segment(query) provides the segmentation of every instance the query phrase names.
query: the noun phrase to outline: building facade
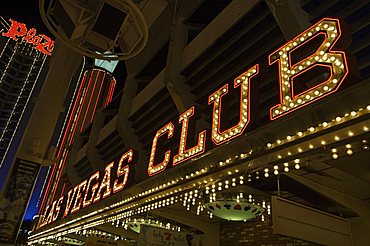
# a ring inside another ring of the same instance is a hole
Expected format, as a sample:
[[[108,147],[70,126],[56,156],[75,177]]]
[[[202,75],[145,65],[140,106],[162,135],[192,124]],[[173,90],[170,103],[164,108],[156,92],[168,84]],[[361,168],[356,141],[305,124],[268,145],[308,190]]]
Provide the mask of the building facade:
[[[33,47],[33,45],[23,40],[18,42],[6,36],[1,35],[1,40],[1,83],[0,81],[2,102],[1,111],[1,166],[3,165],[5,156],[8,152],[22,117],[36,84],[46,60],[47,56]],[[8,29],[10,24],[6,23],[3,27],[3,34]]]
[[[52,244],[69,240],[83,244],[90,238],[103,236],[123,245],[145,245],[144,240],[160,240],[179,245],[364,245],[368,240],[370,197],[368,162],[370,101],[367,95],[370,90],[369,24],[367,15],[370,5],[367,1],[291,1],[246,1],[242,0],[198,1],[138,1],[149,28],[149,42],[141,54],[126,61],[127,75],[119,103],[97,110],[88,132],[79,132],[67,148],[72,154],[60,170],[65,182],[52,179],[48,185],[56,189],[46,196],[40,219],[29,239],[30,246],[41,242]],[[150,233],[176,235],[171,239],[150,239]],[[182,242],[175,243],[173,238],[183,238]]]
[[[28,200],[32,191],[35,179],[38,173],[39,165],[16,158],[16,154],[20,146],[22,137],[30,118],[34,105],[31,99],[37,96],[42,86],[47,69],[48,55],[35,48],[34,44],[22,38],[19,39],[20,34],[14,38],[13,31],[18,24],[26,29],[25,25],[12,20],[8,22],[1,17],[0,56],[0,69],[1,73],[0,82],[0,116],[0,176],[0,197],[1,205],[0,210],[1,236],[0,241],[3,243],[10,243],[14,242],[16,236],[24,215]]]

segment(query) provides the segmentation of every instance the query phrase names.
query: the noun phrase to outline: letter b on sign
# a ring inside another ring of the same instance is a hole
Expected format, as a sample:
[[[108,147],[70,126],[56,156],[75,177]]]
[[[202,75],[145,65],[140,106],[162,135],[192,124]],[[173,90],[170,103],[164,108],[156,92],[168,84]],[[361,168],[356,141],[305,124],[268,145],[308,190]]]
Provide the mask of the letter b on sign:
[[[278,62],[279,67],[280,104],[271,108],[270,115],[272,120],[295,110],[324,97],[336,91],[346,76],[348,71],[345,53],[340,51],[333,51],[332,48],[341,36],[341,32],[340,25],[338,20],[325,18],[314,25],[277,50],[269,56],[269,65]],[[302,93],[295,95],[293,88],[293,79],[301,75],[316,66],[330,68],[329,76],[327,80],[315,86],[310,88]],[[324,40],[313,54],[292,65],[291,53],[295,50],[314,38],[319,35],[324,35]]]

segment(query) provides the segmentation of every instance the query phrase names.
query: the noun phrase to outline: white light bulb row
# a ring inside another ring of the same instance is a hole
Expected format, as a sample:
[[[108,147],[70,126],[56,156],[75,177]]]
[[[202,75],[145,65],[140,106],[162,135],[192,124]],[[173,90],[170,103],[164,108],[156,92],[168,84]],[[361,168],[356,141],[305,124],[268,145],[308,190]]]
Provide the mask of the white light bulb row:
[[[361,116],[370,112],[370,105],[369,105],[365,108],[360,108],[357,110],[352,111],[349,113],[347,113],[343,116],[338,116],[334,118],[330,121],[321,123],[317,126],[312,126],[307,129],[304,131],[300,131],[294,134],[288,135],[285,138],[279,139],[275,142],[277,143],[268,143],[265,145],[269,148],[273,148],[279,146],[306,136],[313,134],[318,131],[338,125],[346,121],[357,118]],[[347,136],[352,137],[354,134],[354,132],[349,131]],[[363,131],[369,131],[369,128],[366,126],[364,126]]]
[[[330,150],[332,155],[333,160],[334,159],[338,159],[340,157],[349,156],[354,154],[355,152],[353,144],[349,144],[349,143],[345,145],[345,150],[343,151],[338,150],[338,148],[333,148]],[[361,141],[362,149],[362,150],[367,151],[369,150],[369,145],[368,141],[364,139],[364,140]],[[343,152],[346,153],[340,156],[340,152]],[[356,152],[358,152],[357,150]]]
[[[140,193],[139,195],[128,198],[119,203],[110,206],[110,208],[129,202],[138,197],[152,193],[169,187],[177,183],[180,180],[173,180],[172,182],[161,185],[143,193]],[[235,156],[235,158],[229,158],[224,161],[219,163],[220,167],[221,166],[232,163],[234,161],[239,158],[243,159],[247,157],[253,153],[253,150],[251,150],[247,153],[243,153],[238,156]],[[205,169],[189,174],[188,178],[194,177],[200,174],[205,173],[209,170]],[[364,110],[365,109],[359,109],[360,114],[356,112],[352,112],[349,114],[347,114],[343,117],[349,117],[347,116],[355,117],[361,114],[361,116],[364,112],[360,112]],[[289,167],[285,163],[283,169],[285,172],[289,171]],[[340,117],[336,117],[335,120],[337,122],[341,122],[343,119]],[[323,122],[322,127],[328,127],[330,123]],[[259,179],[259,171],[255,172],[256,177],[254,178]],[[310,127],[307,131],[315,132],[315,129]],[[369,129],[366,125],[363,128],[364,131],[368,131]],[[297,163],[294,165],[297,170],[300,167],[298,163]],[[274,169],[274,173],[275,175],[279,172],[278,169]],[[301,136],[305,135],[301,132],[298,132],[297,135]],[[366,111],[370,111],[370,105],[366,107]],[[353,137],[353,132],[349,132],[348,135]],[[248,181],[251,181],[251,177],[252,176],[248,175]],[[157,197],[145,201],[149,201],[157,199]],[[292,140],[291,136],[286,138],[291,140]],[[340,140],[337,136],[335,140]],[[228,172],[229,176],[233,172]],[[241,183],[245,182],[242,179],[240,182]],[[351,149],[347,152],[351,153]],[[266,171],[264,176],[267,176]],[[134,206],[129,206],[130,209]],[[314,148],[311,145],[310,148]],[[237,170],[234,171],[237,172]]]
[[[330,122],[324,122],[316,127],[311,127],[305,132],[297,132],[296,135],[287,136],[285,140],[281,140],[274,144],[267,144],[267,148],[272,148],[280,144],[284,144],[287,141],[292,141],[298,138],[325,128],[333,126],[347,120],[358,117],[365,114],[369,113],[370,109],[370,105],[365,108],[366,109],[361,108],[358,110],[347,114],[342,117],[339,116]],[[130,202],[135,199],[170,187],[178,183],[181,179],[176,179],[169,182],[163,184],[134,196],[127,198],[120,202],[112,205],[101,210],[102,211]],[[239,159],[244,159],[253,154],[253,150],[249,150],[248,153],[242,153],[238,155],[233,158],[228,158],[224,161],[219,161],[219,166],[222,166],[230,164]],[[268,171],[264,170],[264,176],[270,176],[270,171],[275,175],[279,174],[280,170],[286,172],[290,171],[289,163],[284,162],[281,167],[278,166]],[[208,169],[203,169],[193,173],[187,175],[189,179],[201,174],[205,173],[209,171]],[[236,182],[231,182],[231,187],[237,184],[244,184],[244,177],[240,175],[240,179]],[[155,209],[156,205],[155,204],[145,208],[140,208],[139,212]],[[297,158],[294,162],[294,168],[299,170],[300,166],[299,161]],[[145,202],[153,201],[161,198],[161,195],[145,200]],[[123,209],[132,209],[135,207],[141,205],[140,204],[134,204],[126,207]],[[255,175],[255,179],[259,179],[261,170],[253,173]],[[166,194],[167,195],[175,194],[182,191],[181,187],[180,189],[174,191]],[[230,183],[222,187],[216,189],[220,190],[230,188]],[[364,126],[362,130],[366,132],[370,129],[366,126]],[[252,181],[252,176],[253,175],[249,174],[247,180],[248,181]],[[348,135],[353,137],[354,133],[353,132],[349,132]],[[33,235],[36,236],[41,235],[48,231],[43,231],[45,232]],[[157,202],[157,208],[164,205],[161,202],[160,206]],[[92,213],[82,217],[89,217]],[[231,175],[234,173],[229,171],[228,174]],[[339,141],[339,137],[336,137],[335,140]],[[315,148],[311,144],[310,149]],[[204,184],[208,182],[207,180],[204,180]],[[235,174],[239,170],[234,170]],[[214,180],[210,179],[209,181],[211,182]],[[195,186],[198,184],[194,183],[193,185]],[[72,223],[75,221],[70,221],[68,222]],[[349,149],[348,151],[350,154],[351,152]]]
[[[159,199],[162,198],[162,200],[139,206],[144,203],[139,203],[133,204],[124,208],[126,211],[112,217],[100,220],[96,222],[84,224],[82,228],[90,228],[100,224],[109,223],[113,223],[113,225],[117,225],[117,221],[129,218],[136,215],[163,207],[169,206],[181,201],[185,204],[187,210],[190,210],[192,205],[197,207],[197,214],[200,214],[200,212],[204,211],[204,207],[197,199],[201,198],[200,194],[200,190],[195,188],[184,193],[175,195],[169,197],[159,196],[155,198]],[[230,180],[218,181],[217,185],[215,184],[208,186],[204,187],[204,193],[209,195],[209,192],[212,192],[211,196],[213,200],[210,201],[216,201],[216,192],[220,191],[223,189],[229,189],[230,187],[234,187],[238,185],[243,185],[245,180],[244,176],[240,176],[237,178],[235,177]],[[81,218],[70,221],[64,224],[57,227],[62,227],[66,225],[74,222],[85,217],[88,217],[92,215],[86,215]],[[66,232],[62,232],[62,236],[63,235],[74,232],[78,232],[78,229],[73,229]],[[248,196],[248,201],[252,203],[256,202],[251,195]],[[237,199],[243,199],[242,193],[238,195]],[[267,202],[263,201],[261,206],[266,207],[266,203]],[[101,209],[95,212],[96,213],[104,211],[107,207],[105,209]],[[153,201],[153,198],[145,201]],[[209,213],[211,218],[213,217],[212,213]],[[195,182],[192,187],[197,186]],[[177,192],[181,192],[180,188]],[[31,237],[37,236],[36,234]],[[171,195],[169,192],[167,195]],[[267,209],[269,206],[267,204]],[[47,231],[43,232],[46,233]]]

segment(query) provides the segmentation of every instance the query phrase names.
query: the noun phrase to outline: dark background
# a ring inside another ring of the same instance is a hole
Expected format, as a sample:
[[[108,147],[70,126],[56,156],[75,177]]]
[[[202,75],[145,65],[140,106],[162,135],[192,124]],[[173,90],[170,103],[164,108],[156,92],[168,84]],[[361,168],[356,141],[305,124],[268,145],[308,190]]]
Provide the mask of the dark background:
[[[5,1],[1,6],[0,10],[0,14],[7,22],[11,18],[19,22],[25,23],[28,29],[34,27],[40,34],[42,33],[52,38],[53,36],[47,29],[43,23],[40,15],[38,6],[40,1],[36,0],[23,0],[19,1],[13,0]]]

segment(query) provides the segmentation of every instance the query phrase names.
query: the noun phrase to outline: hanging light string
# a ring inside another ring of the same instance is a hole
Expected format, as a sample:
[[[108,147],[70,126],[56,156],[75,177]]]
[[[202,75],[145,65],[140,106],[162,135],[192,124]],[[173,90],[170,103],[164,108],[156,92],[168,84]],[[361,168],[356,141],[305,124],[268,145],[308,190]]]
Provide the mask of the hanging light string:
[[[57,226],[37,233],[30,237],[31,241],[38,240],[37,238],[45,235],[53,235],[53,231],[57,231],[67,226],[71,226],[82,219],[89,218],[93,222],[86,221],[82,227],[87,228],[125,218],[138,214],[179,202],[183,202],[185,197],[184,192],[199,190],[199,183],[204,184],[203,187],[216,181],[212,178],[206,178],[202,179],[209,171],[234,164],[242,163],[249,160],[252,160],[257,151],[249,150],[245,153],[241,153],[233,158],[228,158],[220,162],[211,169],[204,168],[186,175],[185,177],[177,178],[162,184],[126,198],[119,202],[112,204],[101,209],[85,215],[80,218],[73,219]],[[257,150],[263,152],[304,137],[309,136],[314,133],[361,117],[367,117],[370,112],[370,104],[367,107],[356,110],[343,116],[338,116],[328,123],[322,123],[317,126],[310,127],[305,131],[299,132],[275,143],[266,143],[265,148]],[[239,178],[231,179],[231,183],[227,184],[220,180],[216,182],[222,183],[221,189],[233,187],[234,185],[242,185],[253,179],[259,179],[262,173],[267,178],[273,174],[278,175],[281,170],[288,173],[293,167],[300,170],[302,163],[301,159],[297,158],[291,153],[286,155],[292,159],[271,167],[261,167],[248,174],[239,176]],[[351,129],[343,139],[352,138],[368,132],[369,130],[368,122],[366,121],[354,124],[348,128],[355,126],[357,130]],[[195,179],[194,183],[189,183],[188,188],[174,188],[174,190],[168,191],[169,188],[184,182],[190,182]],[[98,213],[102,213],[109,210],[106,219],[96,215]],[[232,171],[226,173],[231,176],[240,173],[237,168]],[[76,228],[63,231],[67,234],[69,230],[76,231],[81,230]],[[336,136],[333,141],[339,142],[341,138]],[[276,160],[284,160],[279,153]],[[195,201],[191,200],[191,204],[200,205]],[[135,199],[142,201],[132,203]],[[297,154],[301,154],[302,151],[297,150]],[[361,126],[361,131],[359,131],[357,126]],[[309,146],[309,149],[314,149],[314,146]],[[271,210],[266,204],[267,211]],[[152,194],[152,197],[143,199]],[[322,147],[323,142],[318,146]],[[348,152],[353,155],[353,151]],[[187,207],[189,198],[186,202]],[[212,196],[216,199],[216,195]],[[166,194],[164,190],[167,190]]]

